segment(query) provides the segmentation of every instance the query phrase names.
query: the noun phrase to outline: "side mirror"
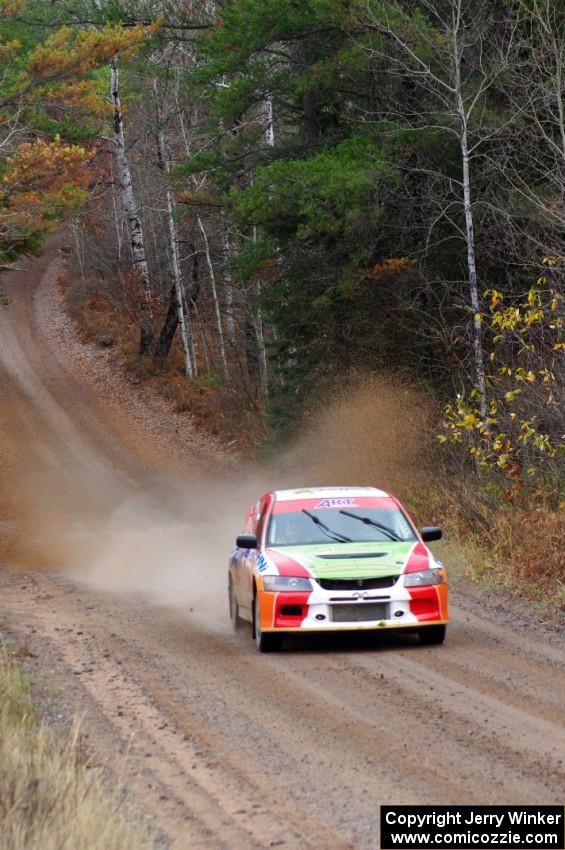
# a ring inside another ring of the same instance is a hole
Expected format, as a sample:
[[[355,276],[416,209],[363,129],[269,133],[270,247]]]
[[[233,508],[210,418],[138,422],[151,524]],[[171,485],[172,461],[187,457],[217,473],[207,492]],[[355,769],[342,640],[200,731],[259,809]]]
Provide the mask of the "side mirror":
[[[246,550],[258,548],[258,544],[256,536],[252,534],[241,534],[236,539],[236,546],[241,549],[246,549]]]
[[[432,527],[425,527],[421,529],[421,537],[424,542],[430,542],[440,540],[442,537],[442,529],[438,527]]]

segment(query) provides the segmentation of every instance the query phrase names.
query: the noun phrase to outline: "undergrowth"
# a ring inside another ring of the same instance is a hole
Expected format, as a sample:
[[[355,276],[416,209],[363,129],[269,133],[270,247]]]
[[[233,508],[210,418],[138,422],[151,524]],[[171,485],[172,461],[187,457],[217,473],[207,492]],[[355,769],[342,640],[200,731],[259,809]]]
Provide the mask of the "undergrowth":
[[[470,473],[465,486],[458,477],[443,476],[443,480],[436,484],[432,478],[419,491],[413,508],[419,516],[432,516],[433,521],[443,526],[450,553],[457,548],[460,571],[472,579],[506,591],[518,591],[538,602],[548,602],[565,612],[565,510],[552,508],[534,499],[487,500],[481,490],[481,481]]]
[[[195,424],[207,432],[236,445],[242,451],[254,450],[263,439],[265,431],[262,401],[257,391],[252,391],[245,377],[243,368],[237,368],[238,356],[232,352],[235,367],[229,383],[224,382],[214,371],[191,379],[184,374],[182,351],[176,338],[166,363],[159,363],[151,357],[140,357],[138,350],[138,320],[120,301],[111,295],[98,292],[99,282],[84,281],[70,284],[63,279],[61,283],[67,308],[84,340],[110,352],[110,356],[120,365],[133,383],[151,388],[169,402],[176,413],[190,415]],[[156,315],[157,327],[161,317]]]
[[[0,850],[142,850],[153,846],[151,834],[131,817],[123,791],[109,789],[99,768],[93,766],[80,741],[78,726],[62,739],[56,739],[35,714],[26,680],[4,645],[0,642]]]

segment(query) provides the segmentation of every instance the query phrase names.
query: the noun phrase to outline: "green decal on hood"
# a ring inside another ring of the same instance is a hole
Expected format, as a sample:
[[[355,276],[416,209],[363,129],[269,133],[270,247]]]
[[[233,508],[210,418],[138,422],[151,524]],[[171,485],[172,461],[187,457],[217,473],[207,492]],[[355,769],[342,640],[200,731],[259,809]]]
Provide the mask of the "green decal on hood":
[[[364,578],[397,575],[401,573],[409,555],[417,541],[392,541],[336,543],[280,547],[280,551],[297,561],[310,571],[314,578]]]

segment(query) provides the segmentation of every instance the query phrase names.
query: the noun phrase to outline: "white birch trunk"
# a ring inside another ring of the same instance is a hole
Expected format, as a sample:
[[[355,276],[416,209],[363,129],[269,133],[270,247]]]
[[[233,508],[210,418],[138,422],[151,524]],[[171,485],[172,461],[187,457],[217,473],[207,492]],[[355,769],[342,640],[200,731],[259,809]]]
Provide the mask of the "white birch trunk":
[[[191,359],[193,366],[193,371],[195,378],[198,374],[198,364],[191,318],[192,308],[195,308],[195,302],[187,296],[184,286],[182,288],[182,294],[184,309],[184,314],[186,318],[187,328],[187,335]]]
[[[264,396],[267,397],[268,393],[268,363],[264,338],[262,309],[258,306],[255,316],[255,324],[257,341],[260,359],[260,365],[261,383]],[[264,135],[267,146],[273,148],[275,143],[273,101],[271,96],[268,96],[264,103],[264,110],[265,122]],[[259,298],[261,294],[261,281],[259,280],[257,284],[257,294]],[[256,242],[257,236],[256,227],[254,226],[254,239]]]
[[[264,339],[262,310],[258,306],[255,316],[255,325],[257,341],[259,352],[259,356],[261,383],[262,390],[265,397],[268,395],[268,364]],[[257,292],[259,298],[261,294],[261,282],[259,281],[257,285]]]
[[[110,64],[111,70],[111,96],[113,108],[113,126],[118,174],[122,190],[123,201],[128,221],[133,262],[134,269],[138,272],[141,289],[140,353],[144,355],[150,351],[153,335],[151,303],[151,291],[149,273],[146,257],[143,230],[142,225],[134,195],[131,174],[126,149],[122,115],[117,60],[113,59]]]
[[[259,357],[261,382],[261,386],[265,399],[268,395],[268,363],[264,338],[262,309],[258,307],[255,314],[255,324],[257,341],[259,352]],[[259,299],[261,295],[261,280],[257,280],[257,295]],[[253,241],[257,242],[257,228],[255,224],[253,227]]]
[[[464,125],[460,140],[462,159],[463,181],[463,197],[467,254],[468,277],[471,306],[473,313],[473,345],[476,377],[479,397],[481,416],[485,418],[488,411],[483,348],[482,343],[482,327],[476,265],[474,234],[474,225],[471,195],[468,143],[466,125]]]
[[[267,96],[264,102],[264,114],[265,120],[264,135],[267,146],[274,147],[275,143],[274,126],[273,101],[271,96]]]
[[[225,344],[222,322],[220,307],[217,292],[215,277],[210,251],[208,238],[200,216],[198,216],[197,220],[203,238],[206,258],[210,279],[218,337],[218,344],[224,377],[229,379],[229,372],[226,355]]]
[[[226,208],[224,208],[222,215],[222,247],[223,269],[223,279],[226,309],[226,334],[229,341],[232,342],[235,336],[234,311],[234,298],[233,281],[228,268],[228,263],[231,257],[231,251],[229,231]],[[219,128],[220,136],[223,136],[224,128],[223,120],[219,120]],[[215,4],[208,4],[214,7],[213,12],[215,15]],[[226,85],[222,77],[221,85]]]
[[[222,216],[222,241],[223,263],[223,274],[226,310],[226,335],[229,341],[233,341],[235,334],[234,311],[234,299],[233,282],[228,263],[231,257],[231,250],[227,217],[225,209]]]
[[[178,316],[184,360],[185,374],[191,378],[197,376],[197,366],[194,354],[194,347],[188,307],[185,303],[178,244],[178,234],[175,217],[175,200],[167,178],[170,173],[170,161],[168,155],[166,138],[162,120],[157,82],[153,80],[153,89],[156,101],[157,121],[157,136],[159,163],[165,175],[165,191],[167,210],[167,219],[172,273],[176,296]]]
[[[463,97],[461,74],[462,53],[460,44],[458,40],[462,9],[461,2],[457,0],[454,12],[453,41],[453,64],[455,97],[457,101],[457,111],[460,123],[459,140],[462,162],[463,209],[465,222],[465,235],[467,258],[468,280],[471,308],[473,312],[473,346],[474,362],[481,416],[485,418],[488,411],[482,335],[482,325],[476,265],[476,256],[474,232],[474,222],[471,191],[470,164],[468,133],[468,114]]]

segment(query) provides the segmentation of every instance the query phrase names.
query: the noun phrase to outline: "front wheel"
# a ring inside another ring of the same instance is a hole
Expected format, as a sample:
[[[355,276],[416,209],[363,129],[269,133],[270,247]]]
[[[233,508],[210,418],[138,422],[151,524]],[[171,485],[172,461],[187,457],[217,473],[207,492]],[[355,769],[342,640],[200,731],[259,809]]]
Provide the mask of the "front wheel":
[[[424,628],[419,631],[419,636],[422,643],[426,645],[438,645],[444,642],[446,635],[446,625],[439,625],[437,626],[431,626]]]
[[[261,624],[259,594],[256,594],[254,603],[253,628],[257,650],[262,653],[277,651],[281,648],[282,643],[282,639],[280,635],[271,633],[264,633],[261,629]]]

